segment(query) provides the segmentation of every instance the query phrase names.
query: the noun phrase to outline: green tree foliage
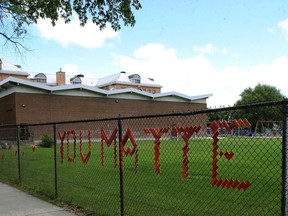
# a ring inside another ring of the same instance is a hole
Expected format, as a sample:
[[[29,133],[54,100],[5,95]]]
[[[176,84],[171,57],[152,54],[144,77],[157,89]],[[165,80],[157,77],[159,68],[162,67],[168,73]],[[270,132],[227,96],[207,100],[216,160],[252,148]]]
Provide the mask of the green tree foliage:
[[[125,26],[129,25],[133,27],[136,21],[133,13],[133,9],[137,10],[141,8],[141,3],[137,0],[72,0],[74,1],[68,0],[0,0],[0,35],[6,39],[6,42],[12,43],[19,51],[19,48],[25,48],[21,42],[27,33],[27,26],[31,24],[36,23],[39,18],[46,19],[51,19],[52,24],[55,25],[57,20],[60,18],[64,19],[67,24],[69,22],[73,14],[78,15],[81,27],[85,25],[88,19],[91,19],[95,25],[99,27],[101,30],[105,28],[107,23],[110,23],[111,27],[116,31],[121,28],[121,22],[123,22]]]
[[[235,106],[240,106],[258,103],[264,102],[279,101],[283,100],[285,97],[281,93],[276,87],[262,84],[258,84],[253,88],[250,87],[245,89],[240,95],[241,98],[235,103]],[[235,112],[233,117],[238,118],[247,118],[252,126],[252,130],[254,130],[256,125],[257,121],[281,121],[283,116],[282,111],[282,107],[278,105],[279,106],[259,107],[243,109],[238,110]]]
[[[259,84],[255,86],[254,89],[250,87],[245,89],[244,90],[240,95],[241,99],[236,102],[235,105],[237,106],[263,102],[274,101],[284,100],[284,96],[281,93],[276,87],[263,84]]]

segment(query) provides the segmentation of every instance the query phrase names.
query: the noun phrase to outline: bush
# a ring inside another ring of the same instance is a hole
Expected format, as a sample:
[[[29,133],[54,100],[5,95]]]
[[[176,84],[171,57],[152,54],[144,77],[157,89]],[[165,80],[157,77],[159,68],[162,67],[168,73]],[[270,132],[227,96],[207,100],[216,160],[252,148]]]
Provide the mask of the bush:
[[[43,135],[41,139],[41,141],[39,145],[42,147],[50,148],[54,143],[54,141],[50,135],[46,133],[44,134]]]

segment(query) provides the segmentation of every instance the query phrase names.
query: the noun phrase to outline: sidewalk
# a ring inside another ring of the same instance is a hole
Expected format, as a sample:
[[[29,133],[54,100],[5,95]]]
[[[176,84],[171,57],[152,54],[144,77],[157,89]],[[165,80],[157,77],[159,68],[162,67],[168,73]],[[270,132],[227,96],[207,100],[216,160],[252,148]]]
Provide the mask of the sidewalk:
[[[59,207],[32,196],[15,188],[0,182],[0,216],[73,216],[75,215],[69,212]]]

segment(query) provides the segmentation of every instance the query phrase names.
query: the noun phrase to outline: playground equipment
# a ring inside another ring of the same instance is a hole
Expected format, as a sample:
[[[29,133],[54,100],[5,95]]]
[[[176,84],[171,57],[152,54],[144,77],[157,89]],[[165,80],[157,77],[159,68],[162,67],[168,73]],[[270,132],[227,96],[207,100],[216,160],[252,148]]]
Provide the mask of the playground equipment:
[[[255,127],[255,135],[258,136],[273,137],[277,137],[282,136],[283,121],[266,121],[258,120]]]

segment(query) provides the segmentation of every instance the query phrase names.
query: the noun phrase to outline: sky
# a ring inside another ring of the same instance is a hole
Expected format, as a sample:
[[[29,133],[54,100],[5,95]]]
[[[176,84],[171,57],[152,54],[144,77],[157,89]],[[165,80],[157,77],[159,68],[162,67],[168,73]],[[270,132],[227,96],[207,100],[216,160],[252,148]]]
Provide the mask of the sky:
[[[140,0],[143,8],[134,12],[136,23],[134,27],[122,26],[121,31],[115,32],[109,26],[101,31],[89,20],[84,28],[80,26],[76,16],[68,25],[60,19],[54,28],[48,20],[39,20],[38,23],[29,27],[29,35],[23,44],[32,50],[19,57],[8,47],[2,47],[1,57],[14,64],[18,64],[22,66],[23,71],[31,73],[40,72],[48,74],[55,74],[60,68],[69,75],[84,74],[85,77],[97,79],[124,71],[132,74],[137,73],[149,78],[154,78],[155,82],[163,86],[162,92],[175,91],[190,96],[213,94],[207,101],[208,107],[232,106],[240,97],[241,92],[248,87],[254,88],[258,84],[274,85],[283,95],[288,96],[287,76],[288,70],[288,0],[193,0],[169,1],[159,0]]]

